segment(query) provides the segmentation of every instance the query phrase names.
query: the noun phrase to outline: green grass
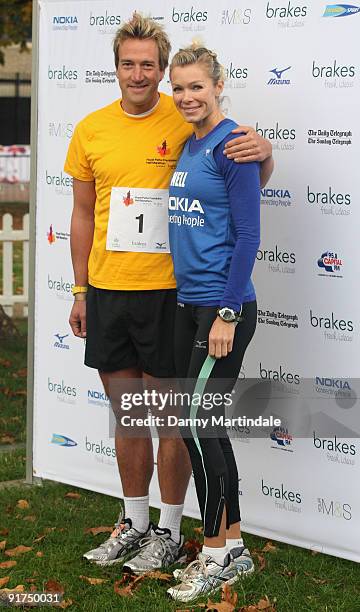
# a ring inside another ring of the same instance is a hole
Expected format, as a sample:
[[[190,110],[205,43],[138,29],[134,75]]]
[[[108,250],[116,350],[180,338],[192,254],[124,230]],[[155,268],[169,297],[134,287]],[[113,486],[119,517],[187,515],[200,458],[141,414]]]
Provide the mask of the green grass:
[[[106,534],[92,535],[85,533],[85,529],[102,525],[111,526],[119,511],[119,502],[114,498],[88,491],[44,481],[43,486],[25,486],[0,488],[0,540],[6,540],[6,550],[21,545],[31,547],[31,551],[15,558],[18,564],[10,569],[0,569],[0,579],[9,575],[8,589],[21,584],[28,590],[35,588],[41,591],[49,580],[56,580],[64,588],[66,600],[73,600],[69,610],[99,612],[121,610],[132,612],[162,612],[186,609],[198,612],[205,609],[194,605],[177,605],[164,595],[168,584],[154,579],[144,579],[130,597],[121,597],[114,592],[114,584],[121,576],[121,567],[101,568],[87,563],[82,557],[83,552],[92,548],[106,538]],[[237,584],[235,589],[238,595],[237,611],[243,606],[254,605],[266,596],[272,601],[276,612],[360,612],[360,568],[358,564],[288,545],[274,542],[276,549],[272,552],[262,552],[266,540],[247,534],[246,543],[254,553],[257,569],[254,575]],[[25,421],[25,398],[15,393],[25,389],[26,379],[21,375],[26,364],[26,342],[24,337],[1,344],[0,359],[12,365],[1,366],[1,389],[8,389],[8,394],[0,393],[1,434],[12,435],[17,442],[24,441]],[[24,477],[25,462],[24,449],[20,449],[0,454],[0,480],[13,480]],[[200,522],[187,518],[182,522],[186,540],[200,537],[193,530]],[[106,579],[105,584],[91,585],[79,576]],[[64,498],[66,492],[76,490],[81,496],[77,499]],[[17,504],[20,499],[26,499],[29,505],[28,509],[20,509]],[[54,528],[39,542],[34,541],[50,528]],[[151,517],[155,522],[158,517],[158,510],[151,510]],[[0,563],[10,559],[0,550]],[[263,559],[266,566],[261,570],[259,562]],[[212,601],[219,601],[220,595],[211,597]],[[25,324],[21,322],[23,333]]]

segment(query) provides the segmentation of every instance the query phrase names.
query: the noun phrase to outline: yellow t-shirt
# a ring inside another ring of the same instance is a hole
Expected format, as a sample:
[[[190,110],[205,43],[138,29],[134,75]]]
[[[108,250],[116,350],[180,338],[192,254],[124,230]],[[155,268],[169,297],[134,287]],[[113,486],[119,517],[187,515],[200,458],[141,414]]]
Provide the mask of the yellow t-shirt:
[[[64,168],[65,172],[77,179],[85,181],[95,180],[96,193],[94,238],[88,264],[88,273],[89,283],[98,288],[122,290],[163,289],[176,287],[171,256],[167,253],[148,253],[107,251],[105,247],[110,204],[111,188],[118,186],[127,186],[135,188],[168,189],[170,179],[185,142],[192,132],[191,126],[185,122],[175,107],[171,97],[160,93],[160,101],[152,113],[143,117],[128,116],[122,109],[119,100],[87,116],[77,125],[70,143]]]

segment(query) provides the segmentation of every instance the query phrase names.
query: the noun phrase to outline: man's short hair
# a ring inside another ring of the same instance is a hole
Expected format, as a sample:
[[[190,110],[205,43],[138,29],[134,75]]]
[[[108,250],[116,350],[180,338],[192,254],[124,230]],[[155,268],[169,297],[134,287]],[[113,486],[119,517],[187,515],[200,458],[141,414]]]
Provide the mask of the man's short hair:
[[[161,70],[165,70],[168,65],[170,50],[171,52],[171,45],[168,37],[162,26],[155,22],[153,19],[145,17],[135,12],[131,20],[122,25],[116,33],[113,44],[113,48],[116,68],[118,68],[119,60],[119,45],[127,39],[135,39],[142,40],[153,39],[158,47],[159,53],[159,65]]]

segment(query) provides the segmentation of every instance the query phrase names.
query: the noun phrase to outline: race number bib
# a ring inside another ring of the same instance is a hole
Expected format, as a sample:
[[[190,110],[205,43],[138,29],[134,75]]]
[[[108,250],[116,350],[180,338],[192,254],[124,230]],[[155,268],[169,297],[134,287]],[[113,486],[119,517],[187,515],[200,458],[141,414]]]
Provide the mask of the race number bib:
[[[111,192],[109,221],[108,223],[106,249],[113,251],[125,251],[155,253],[169,253],[168,214],[168,189],[151,189],[120,187],[113,187]]]

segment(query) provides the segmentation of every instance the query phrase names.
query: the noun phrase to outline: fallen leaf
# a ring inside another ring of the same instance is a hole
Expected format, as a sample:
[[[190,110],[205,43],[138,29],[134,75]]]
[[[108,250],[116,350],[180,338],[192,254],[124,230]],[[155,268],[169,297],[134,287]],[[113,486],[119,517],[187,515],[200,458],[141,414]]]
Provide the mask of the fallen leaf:
[[[12,549],[5,550],[5,555],[10,556],[18,556],[24,553],[31,551],[32,549],[31,547],[23,546],[24,545],[20,545]]]
[[[8,577],[0,578],[0,588],[2,588],[9,582],[10,578],[10,576],[6,576]]]
[[[27,368],[23,368],[19,370],[18,371],[13,373],[13,377],[15,378],[19,377],[23,377],[23,378],[27,377]]]
[[[43,589],[47,592],[54,593],[64,593],[64,588],[58,581],[54,580],[49,580],[45,583],[45,588]]]
[[[0,529],[0,536],[7,536],[9,532],[9,530],[5,528],[1,528],[3,529]]]
[[[317,584],[325,584],[329,582],[329,580],[325,579],[317,578],[313,576],[308,572],[304,572],[305,575],[311,578],[312,581]]]
[[[278,548],[276,546],[275,547],[271,541],[268,541],[265,545],[262,550],[262,552],[277,552],[278,550]]]
[[[93,578],[81,575],[80,574],[79,578],[87,582],[92,585],[96,585],[101,584],[108,582],[108,580],[106,579],[97,578]]]
[[[135,589],[144,578],[144,575],[138,576],[139,577],[125,573],[120,580],[115,581],[114,586],[114,592],[119,595],[123,597],[127,597],[134,594],[132,593]],[[125,585],[121,589],[121,585]]]
[[[288,577],[295,577],[297,572],[289,570],[286,568],[284,568],[284,570],[280,572],[280,576],[281,575]]]
[[[25,591],[25,586],[23,585],[18,585],[12,589],[10,589],[6,588],[2,589],[2,592],[10,593],[14,593],[23,592]]]
[[[257,610],[267,610],[270,612],[274,612],[275,610],[268,598],[269,597],[265,596],[265,599],[260,600],[256,605]]]
[[[95,536],[101,533],[112,533],[115,527],[101,526],[99,527],[88,528],[84,530],[84,533],[89,533]]]
[[[257,559],[258,563],[258,571],[260,571],[260,572],[264,570],[266,566],[266,561],[264,556],[260,554],[256,551],[252,551],[252,557]]]
[[[40,551],[39,550],[36,554],[36,557],[40,557],[39,558],[44,556],[44,553]]]
[[[34,543],[37,543],[41,541],[50,533],[56,529],[55,527],[51,528],[46,528],[44,529],[44,533],[39,536],[35,539],[34,538]]]
[[[30,592],[37,592],[38,590],[35,584],[32,584],[30,587]]]
[[[34,578],[26,578],[26,580],[25,578],[26,582],[31,583],[35,583],[36,581],[36,579]]]
[[[319,552],[315,550],[311,550],[311,555],[315,556],[315,555],[319,554]]]
[[[16,505],[16,506],[21,509],[28,509],[29,507],[29,503],[28,501],[24,499],[19,499]]]
[[[69,492],[64,495],[65,498],[76,499],[80,499],[81,497],[82,496],[78,493],[74,492]]]
[[[13,444],[15,441],[15,437],[9,434],[5,434],[0,437],[0,443],[3,444]]]
[[[233,590],[228,584],[223,584],[222,589],[222,601],[224,601],[230,603],[235,607],[238,599],[238,594],[235,592]]]
[[[202,534],[203,532],[203,527],[195,527],[193,530],[195,533]]]
[[[28,515],[22,518],[24,519],[22,520],[30,522],[35,522],[36,520],[36,516],[34,515]]]
[[[5,368],[9,368],[13,365],[12,364],[9,360],[2,358],[0,358],[0,365],[4,367]]]
[[[191,540],[186,541],[184,545],[184,549],[186,550],[187,556],[187,562],[190,562],[195,559],[200,551],[201,551],[202,545],[199,540],[193,539],[189,539]]]
[[[65,609],[72,605],[73,603],[74,602],[70,599],[66,600],[64,600],[56,607],[62,608],[60,609]]]
[[[171,574],[163,573],[159,571],[151,571],[144,574],[144,577],[152,579],[160,580],[165,581],[169,581],[173,579],[173,575]]]
[[[18,564],[17,563],[16,561],[7,561],[0,563],[0,569],[9,569],[14,566]]]
[[[0,551],[5,549],[6,547],[6,543],[7,541],[5,540],[3,541],[1,541],[0,544]]]

